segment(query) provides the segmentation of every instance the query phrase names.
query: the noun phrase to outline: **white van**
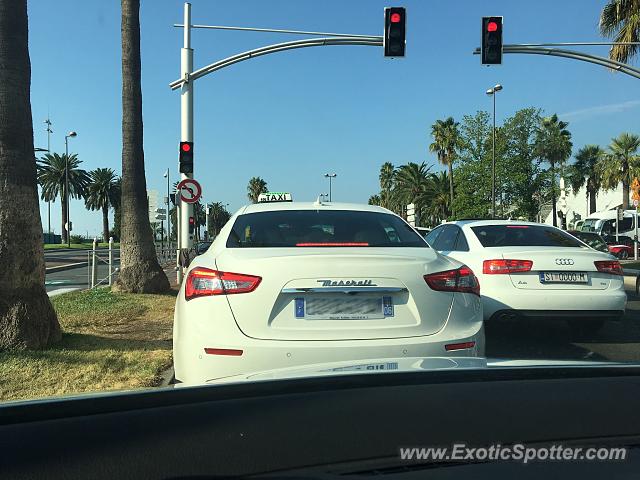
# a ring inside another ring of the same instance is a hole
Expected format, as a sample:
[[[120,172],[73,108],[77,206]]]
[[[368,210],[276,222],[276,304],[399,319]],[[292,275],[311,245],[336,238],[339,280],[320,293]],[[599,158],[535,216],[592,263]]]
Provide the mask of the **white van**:
[[[616,233],[616,210],[609,210],[607,211],[594,213],[584,220],[579,229],[581,231],[597,233],[605,238],[615,237]],[[635,210],[625,210],[623,220],[619,221],[618,230],[619,236],[629,237],[633,238],[635,234],[635,224],[634,220],[638,217]]]

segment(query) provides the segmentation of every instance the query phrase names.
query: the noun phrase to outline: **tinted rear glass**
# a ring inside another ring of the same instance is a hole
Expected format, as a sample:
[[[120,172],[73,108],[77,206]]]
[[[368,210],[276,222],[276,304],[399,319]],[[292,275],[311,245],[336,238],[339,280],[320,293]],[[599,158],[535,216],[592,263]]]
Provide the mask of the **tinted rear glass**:
[[[604,252],[608,252],[608,247],[604,240],[598,235],[594,233],[584,232],[572,232],[572,236],[573,235],[594,249],[599,250]]]
[[[567,233],[555,228],[545,226],[519,225],[488,225],[484,226],[471,227],[473,231],[481,243],[485,247],[528,246],[571,247],[579,247],[584,246],[576,238]]]
[[[235,222],[226,244],[228,248],[287,247],[319,246],[323,247],[342,246],[401,247],[429,247],[424,239],[407,224],[396,216],[382,213],[340,210],[327,211],[307,210],[283,210],[239,215]]]

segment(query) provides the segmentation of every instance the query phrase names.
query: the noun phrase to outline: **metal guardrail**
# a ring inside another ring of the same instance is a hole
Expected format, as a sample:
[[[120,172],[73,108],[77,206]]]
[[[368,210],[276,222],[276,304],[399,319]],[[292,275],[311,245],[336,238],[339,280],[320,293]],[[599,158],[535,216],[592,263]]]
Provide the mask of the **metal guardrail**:
[[[87,264],[88,268],[87,275],[87,287],[92,289],[106,283],[110,286],[113,284],[114,276],[119,272],[119,268],[115,267],[113,257],[114,250],[113,245],[113,238],[109,238],[109,245],[106,259],[100,256],[99,252],[97,250],[97,239],[94,239],[92,250],[87,253]],[[98,268],[100,264],[108,265],[108,272],[107,276],[101,279],[98,279]]]

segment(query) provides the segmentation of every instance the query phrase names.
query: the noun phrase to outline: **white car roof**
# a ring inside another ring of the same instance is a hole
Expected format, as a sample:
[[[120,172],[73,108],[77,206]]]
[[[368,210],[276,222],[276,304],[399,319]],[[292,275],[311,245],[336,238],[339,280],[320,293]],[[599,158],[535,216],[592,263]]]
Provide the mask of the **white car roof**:
[[[346,203],[324,202],[320,203],[312,202],[267,202],[247,205],[239,210],[238,215],[253,213],[272,211],[297,210],[342,210],[359,211],[383,213],[396,215],[394,213],[382,207],[372,205],[351,203]]]
[[[494,220],[489,219],[485,220],[463,220],[447,222],[443,225],[449,224],[453,224],[461,226],[467,226],[472,227],[476,226],[497,225],[521,225],[540,226],[544,226],[549,227],[552,225],[543,224],[534,222],[514,220]]]

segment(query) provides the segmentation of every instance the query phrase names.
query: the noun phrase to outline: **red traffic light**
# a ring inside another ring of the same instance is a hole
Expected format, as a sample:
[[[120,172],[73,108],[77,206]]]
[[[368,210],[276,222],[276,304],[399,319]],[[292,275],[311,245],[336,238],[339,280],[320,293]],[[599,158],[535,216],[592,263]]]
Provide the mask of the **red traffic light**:
[[[195,224],[195,220],[194,217],[189,217],[189,223],[190,225],[194,225]]]
[[[498,30],[498,25],[496,22],[492,21],[487,23],[487,31],[490,32],[494,32]]]
[[[181,145],[182,151],[187,152],[189,152],[191,149],[191,145],[187,143],[182,143]]]
[[[398,13],[392,13],[390,17],[390,22],[393,23],[397,23],[401,22],[401,15]]]

